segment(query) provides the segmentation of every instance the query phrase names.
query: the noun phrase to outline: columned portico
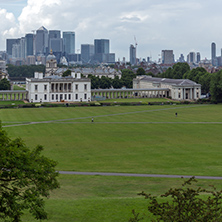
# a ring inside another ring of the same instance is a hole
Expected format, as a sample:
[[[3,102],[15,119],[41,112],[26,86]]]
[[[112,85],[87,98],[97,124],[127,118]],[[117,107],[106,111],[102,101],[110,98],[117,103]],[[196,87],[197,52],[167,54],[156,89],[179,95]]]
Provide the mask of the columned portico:
[[[0,101],[6,101],[4,100],[8,101],[12,100],[16,101],[23,100],[27,99],[28,93],[26,90],[4,90],[0,91]]]
[[[167,89],[93,89],[91,90],[91,94],[92,98],[96,96],[98,96],[115,99],[120,98],[143,98],[156,97],[158,98],[166,96],[169,92],[169,89],[165,88]]]

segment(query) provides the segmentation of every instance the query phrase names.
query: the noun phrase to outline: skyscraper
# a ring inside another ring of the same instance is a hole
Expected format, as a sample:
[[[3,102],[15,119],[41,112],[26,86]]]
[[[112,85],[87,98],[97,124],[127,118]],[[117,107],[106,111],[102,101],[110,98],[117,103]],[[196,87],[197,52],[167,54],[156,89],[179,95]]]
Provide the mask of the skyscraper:
[[[65,54],[74,54],[75,52],[75,32],[63,32],[63,40],[64,50]]]
[[[94,42],[94,53],[95,51],[94,57],[94,61],[100,63],[114,63],[115,61],[115,55],[110,55],[110,51],[109,40],[107,39],[95,39]],[[114,58],[114,62],[113,60]]]
[[[32,56],[34,52],[34,47],[33,43],[34,39],[34,35],[32,34],[26,34],[25,37],[25,54],[26,58],[28,56]]]
[[[81,47],[81,59],[83,63],[90,63],[93,55],[94,55],[94,45],[90,44],[82,44]]]
[[[20,41],[20,39],[6,39],[6,51],[10,58],[11,55],[12,57],[12,52],[13,44],[18,44]]]
[[[54,54],[55,53],[57,52],[62,53],[63,49],[63,41],[61,37],[61,34],[59,30],[49,30],[49,51],[52,50]]]
[[[190,52],[187,56],[187,62],[190,63],[196,63],[196,56],[195,52]]]
[[[48,52],[48,30],[44,27],[43,26],[41,27],[36,31],[35,40],[35,54],[38,55],[46,55]]]
[[[162,64],[170,64],[174,63],[174,57],[173,50],[162,50],[161,56],[162,58]]]
[[[216,52],[216,44],[213,42],[211,45],[211,55],[212,65],[215,66],[217,65]]]
[[[200,52],[197,52],[196,62],[199,63],[201,59]]]
[[[130,51],[130,63],[131,65],[135,65],[136,63],[136,47],[133,47],[135,46],[131,44],[129,49]]]
[[[95,54],[103,53],[104,54],[108,54],[110,50],[109,47],[109,40],[107,39],[96,39],[94,40]]]

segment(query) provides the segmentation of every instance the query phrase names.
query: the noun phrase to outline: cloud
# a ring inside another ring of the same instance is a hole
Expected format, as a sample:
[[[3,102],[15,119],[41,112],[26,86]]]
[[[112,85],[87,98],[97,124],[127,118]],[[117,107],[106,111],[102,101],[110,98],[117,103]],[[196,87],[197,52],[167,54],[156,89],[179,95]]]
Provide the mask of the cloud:
[[[129,45],[134,42],[134,36],[136,36],[138,43],[138,57],[148,57],[151,53],[156,60],[162,49],[173,49],[177,57],[181,52],[185,55],[193,48],[204,53],[204,57],[211,52],[209,46],[212,40],[222,46],[220,22],[222,18],[220,11],[222,4],[221,0],[214,0],[214,4],[209,0],[202,1],[198,0],[194,1],[190,0],[185,1],[181,0],[158,0],[154,1],[150,0],[89,0],[28,0],[26,5],[23,8],[18,18],[11,13],[4,9],[0,9],[0,33],[1,31],[0,46],[1,50],[5,48],[5,38],[14,37],[21,37],[33,30],[36,30],[43,25],[49,30],[56,29],[64,31],[76,31],[76,49],[80,48],[80,44],[89,43],[93,43],[94,38],[109,38],[111,45],[111,51],[116,53],[117,57],[128,57],[129,53]],[[19,1],[14,0],[9,2],[18,3]]]

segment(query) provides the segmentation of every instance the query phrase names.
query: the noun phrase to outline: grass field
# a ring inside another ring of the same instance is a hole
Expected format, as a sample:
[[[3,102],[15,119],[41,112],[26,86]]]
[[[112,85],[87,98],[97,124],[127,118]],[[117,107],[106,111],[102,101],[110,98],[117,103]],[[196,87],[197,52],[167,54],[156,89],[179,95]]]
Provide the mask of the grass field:
[[[221,176],[222,167],[221,160],[222,156],[221,147],[222,117],[222,105],[160,105],[158,106],[125,106],[103,107],[79,107],[20,109],[0,109],[0,117],[4,128],[12,138],[21,137],[32,148],[39,143],[45,147],[44,154],[58,162],[57,170],[62,170],[96,172],[112,172],[189,175]],[[155,178],[116,177],[102,176],[60,175],[61,189],[54,191],[51,197],[46,203],[46,207],[49,213],[49,221],[127,221],[131,215],[131,210],[135,208],[139,211],[146,212],[146,200],[136,195],[143,190],[157,195],[162,193],[171,187],[181,184],[181,179]],[[198,180],[201,186],[207,186],[207,184],[213,184],[222,189],[221,181]],[[26,214],[23,221],[34,221]],[[93,116],[95,123],[90,123]],[[178,117],[174,116],[177,111]]]

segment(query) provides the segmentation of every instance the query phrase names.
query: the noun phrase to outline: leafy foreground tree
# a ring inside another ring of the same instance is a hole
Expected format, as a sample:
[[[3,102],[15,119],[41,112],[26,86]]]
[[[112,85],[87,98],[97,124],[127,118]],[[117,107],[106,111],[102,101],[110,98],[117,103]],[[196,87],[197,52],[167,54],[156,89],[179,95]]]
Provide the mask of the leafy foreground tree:
[[[56,162],[43,156],[41,153],[43,146],[38,146],[31,152],[20,138],[12,140],[10,139],[0,125],[0,219],[7,221],[20,222],[24,210],[28,210],[35,218],[40,220],[47,219],[47,214],[44,209],[44,197],[49,197],[49,191],[50,191],[59,187],[57,179],[58,174],[55,170]]]
[[[207,190],[200,187],[194,188],[191,186],[193,182],[197,182],[194,177],[193,177],[188,180],[184,182],[180,188],[172,188],[164,194],[160,196],[168,199],[164,201],[162,198],[156,199],[158,198],[150,194],[143,193],[137,194],[143,196],[150,201],[148,208],[148,211],[152,213],[156,218],[150,221],[156,222],[160,221],[169,222],[210,222],[217,222],[222,221],[222,204],[221,200],[222,196],[222,191],[217,191],[213,185],[211,190]],[[145,217],[140,217],[138,213],[133,210],[133,217],[128,221],[133,222],[141,221]],[[206,195],[199,196],[204,193]]]

